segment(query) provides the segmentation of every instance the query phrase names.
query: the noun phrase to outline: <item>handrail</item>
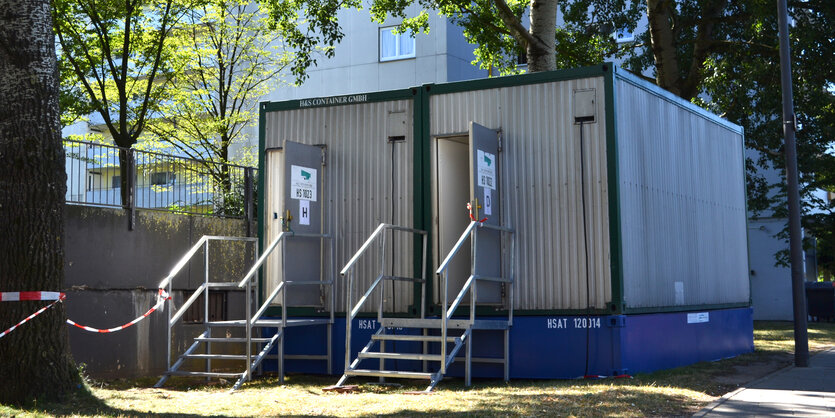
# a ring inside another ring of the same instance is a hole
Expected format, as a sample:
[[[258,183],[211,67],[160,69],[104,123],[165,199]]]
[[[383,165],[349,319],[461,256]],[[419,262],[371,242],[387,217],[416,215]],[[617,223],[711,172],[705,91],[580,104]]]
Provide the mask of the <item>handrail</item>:
[[[414,233],[422,235],[427,235],[427,232],[422,230],[384,223],[380,223],[374,231],[354,255],[340,272],[340,275],[346,275],[348,272],[371,245],[378,235],[384,230],[388,229]]]
[[[422,283],[422,300],[425,300],[427,267],[427,246],[428,232],[423,230],[385,223],[381,223],[357,251],[340,272],[342,276],[347,276],[346,301],[346,333],[345,366],[346,371],[355,366],[351,361],[351,337],[352,331],[351,322],[355,318],[366,301],[384,280],[406,280]],[[422,270],[420,279],[385,275],[385,236],[382,232],[386,230],[399,231],[422,235]],[[352,302],[353,277],[355,264],[372,245],[378,237],[382,237],[380,244],[380,273],[355,305]],[[384,285],[380,291],[380,304],[378,308],[378,320],[382,322]],[[423,304],[421,304],[421,319],[425,314]]]
[[[159,283],[158,288],[164,289],[169,283],[191,259],[194,255],[206,241],[213,240],[238,241],[254,242],[257,238],[249,237],[215,236],[204,235],[198,241],[175,265],[166,277]]]
[[[280,282],[278,286],[275,288],[271,294],[266,300],[268,302],[273,300],[283,288],[285,286],[285,282]],[[269,308],[269,303],[264,303],[256,313],[252,317],[251,322],[257,321],[257,319]]]
[[[447,311],[445,319],[451,317],[455,310],[463,300],[464,296],[469,289],[477,278],[475,275],[470,275],[456,298],[450,306]]]
[[[353,266],[371,245],[376,238],[385,228],[387,224],[381,223],[374,231],[354,255],[340,272],[342,276],[346,275]]]
[[[463,245],[470,233],[479,225],[479,221],[471,221],[469,225],[461,235],[459,239],[450,251],[447,256],[436,271],[436,274],[440,274],[447,269],[448,265]]]
[[[246,286],[247,282],[256,274],[258,270],[267,258],[278,245],[281,240],[283,239],[287,232],[281,232],[272,242],[265,250],[256,262],[249,271],[244,277],[238,284],[239,289]]]
[[[159,283],[158,288],[163,290],[170,282],[190,260],[193,256],[203,245],[207,240],[207,236],[202,236],[198,241],[175,265],[167,276]]]
[[[379,275],[372,284],[366,292],[360,299],[357,303],[352,310],[350,314],[350,319],[354,319],[359,312],[362,306],[371,294],[376,288],[385,276]]]
[[[471,274],[452,303],[447,309],[448,299],[448,271],[449,264],[464,244],[468,237],[471,237],[471,242],[474,258],[477,245],[477,238],[473,231],[482,227],[506,233],[514,234],[514,230],[507,227],[485,224],[478,221],[471,221],[439,267],[435,272],[441,277],[443,288],[442,297],[441,338],[441,352],[446,354],[446,337],[450,318],[463,300],[465,295],[469,292],[471,297],[470,312],[470,323],[474,322],[475,318],[476,290],[476,284],[479,280],[508,283],[512,284],[514,271],[511,271],[511,278],[480,276],[475,273],[475,262],[473,261],[471,267]],[[441,363],[441,373],[445,373],[448,365]],[[509,322],[512,322],[512,300],[509,312]],[[508,295],[512,299],[512,286]],[[511,247],[511,252],[515,251]],[[511,265],[515,264],[512,260]]]
[[[176,324],[176,323],[185,313],[190,306],[198,299],[200,295],[205,289],[205,284],[201,284],[195,291],[192,295],[177,311],[172,317],[170,321],[170,325]]]
[[[168,318],[166,352],[167,364],[170,370],[172,366],[171,360],[172,340],[172,328],[182,317],[188,310],[189,307],[199,298],[202,293],[207,292],[210,287],[209,281],[209,264],[208,260],[209,242],[213,240],[224,241],[255,242],[255,252],[257,255],[258,249],[257,238],[251,237],[220,236],[210,235],[204,235],[188,250],[184,256],[180,258],[166,277],[159,283],[158,288],[167,291],[168,294],[173,296],[172,287],[173,280],[190,261],[193,257],[202,247],[204,251],[204,281],[180,307],[176,312],[174,312],[173,299],[169,297],[167,303],[169,307],[167,316]],[[204,310],[204,321],[208,321],[208,304],[209,299],[207,296],[204,300],[205,305]],[[247,289],[247,310],[249,306],[250,289]],[[168,377],[163,377],[159,384],[164,381]]]

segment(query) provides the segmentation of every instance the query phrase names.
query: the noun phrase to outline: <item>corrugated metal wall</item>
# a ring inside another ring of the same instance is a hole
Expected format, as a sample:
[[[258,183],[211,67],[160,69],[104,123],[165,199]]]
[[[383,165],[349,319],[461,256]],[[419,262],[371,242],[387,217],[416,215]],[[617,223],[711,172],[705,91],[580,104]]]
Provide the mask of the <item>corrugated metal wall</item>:
[[[517,278],[515,297],[515,309],[584,309],[590,306],[604,310],[612,299],[608,219],[608,202],[604,94],[604,77],[586,79],[435,95],[430,96],[430,129],[432,135],[466,132],[468,122],[473,121],[492,129],[502,129],[504,150],[501,156],[502,189],[506,191],[503,202],[506,219],[516,231],[517,255]],[[573,90],[596,88],[597,96],[597,122],[584,127],[586,177],[584,185],[581,180],[580,147],[580,127],[573,123]],[[585,190],[590,273],[587,281],[583,225],[582,194]]]
[[[327,164],[325,168],[326,230],[334,235],[337,280],[335,285],[337,311],[345,311],[346,281],[337,274],[381,222],[413,226],[413,136],[412,131],[413,100],[393,101],[266,112],[266,148],[278,147],[287,139],[308,144],[327,144]],[[410,235],[398,233],[392,244],[391,235],[387,241],[387,264],[397,266],[393,274],[411,277],[413,273],[413,241]],[[356,270],[352,299],[355,303],[379,273],[379,253],[376,247],[362,259]],[[388,281],[384,307],[387,312],[405,312],[413,302],[413,285],[409,282],[395,282],[394,293]],[[387,115],[391,112],[406,112],[408,124],[405,141],[387,143]],[[366,304],[366,311],[376,310],[376,299]],[[392,274],[390,267],[387,274]]]
[[[685,306],[749,302],[749,291],[746,232],[746,214],[742,138],[738,128],[717,121],[715,117],[694,110],[692,106],[622,78],[616,78],[616,94],[620,200],[622,226],[624,293],[626,307],[633,308]]]

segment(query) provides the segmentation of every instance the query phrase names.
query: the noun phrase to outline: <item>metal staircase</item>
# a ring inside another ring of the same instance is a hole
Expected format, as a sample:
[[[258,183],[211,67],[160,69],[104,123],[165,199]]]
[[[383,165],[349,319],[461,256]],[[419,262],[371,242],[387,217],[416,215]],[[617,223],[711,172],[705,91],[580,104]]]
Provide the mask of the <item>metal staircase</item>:
[[[284,378],[284,359],[292,357],[302,357],[309,360],[322,360],[327,362],[328,374],[332,371],[331,337],[334,318],[334,304],[332,292],[325,292],[331,295],[328,308],[330,317],[315,319],[303,319],[287,317],[287,289],[292,286],[332,286],[334,280],[310,281],[292,281],[281,275],[281,280],[273,291],[253,313],[259,293],[259,271],[269,257],[283,241],[295,238],[312,239],[330,239],[326,234],[296,234],[292,232],[282,232],[273,240],[240,282],[209,282],[209,241],[238,241],[255,242],[258,255],[257,238],[203,236],[175,266],[158,287],[172,293],[172,281],[202,247],[204,256],[205,280],[177,310],[170,299],[168,305],[167,357],[168,369],[154,386],[159,388],[172,376],[193,376],[210,378],[236,378],[233,391],[251,379],[273,347],[277,347],[278,373],[281,382]],[[285,356],[284,351],[285,330],[291,326],[327,325],[327,355]],[[202,296],[204,301],[203,331],[183,353],[178,356],[172,365],[172,330],[191,306]],[[216,321],[209,321],[209,290],[245,290],[245,314],[243,319]],[[281,318],[263,319],[264,313],[281,293]],[[212,360],[241,362],[238,371],[228,371],[228,366],[220,370]],[[204,364],[203,370],[183,370],[189,366],[193,367],[202,360]],[[229,328],[243,330],[237,332],[238,336],[232,336]],[[214,335],[213,330],[227,331],[222,335]],[[275,329],[274,334],[266,336],[267,329]]]
[[[448,305],[448,266],[469,238],[475,255],[478,247],[477,228],[490,228],[512,237],[512,229],[487,225],[474,221],[469,224],[436,272],[439,276],[441,289],[441,317],[427,318],[425,314],[425,303],[421,303],[420,318],[385,318],[382,312],[383,282],[391,280],[405,280],[421,283],[422,301],[426,300],[426,271],[427,233],[421,230],[385,224],[379,226],[341,271],[341,276],[347,276],[348,296],[347,306],[353,306],[346,318],[346,353],[344,374],[334,387],[342,387],[351,376],[379,377],[381,383],[387,378],[424,379],[430,381],[425,390],[418,393],[429,393],[441,381],[454,361],[464,361],[465,385],[471,385],[471,366],[473,362],[499,363],[504,365],[504,380],[509,379],[509,330],[512,325],[513,300],[512,289],[514,269],[511,255],[509,278],[481,276],[477,274],[476,262],[472,263],[471,274],[452,303]],[[362,255],[378,240],[381,250],[385,247],[385,230],[403,231],[423,236],[423,269],[421,278],[385,276],[385,258],[381,255],[380,274],[354,306],[351,302],[354,267]],[[507,284],[509,307],[507,317],[485,319],[476,317],[477,285],[479,281],[501,282]],[[376,318],[380,326],[356,358],[351,359],[352,322],[376,289],[379,293],[380,301]],[[475,330],[504,330],[504,358],[473,358],[472,353],[472,337]],[[469,317],[464,317],[454,314],[469,293]],[[457,356],[464,348],[464,358]],[[514,251],[511,238],[510,255]],[[401,344],[400,349],[388,345]]]

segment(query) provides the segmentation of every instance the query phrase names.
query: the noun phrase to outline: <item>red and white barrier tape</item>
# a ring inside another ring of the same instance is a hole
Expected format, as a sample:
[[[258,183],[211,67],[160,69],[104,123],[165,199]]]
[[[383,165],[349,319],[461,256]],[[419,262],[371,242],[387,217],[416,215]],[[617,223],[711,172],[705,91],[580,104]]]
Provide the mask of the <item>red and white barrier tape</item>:
[[[170,296],[163,289],[159,289],[157,300],[157,303],[144,314],[125,324],[117,327],[106,329],[100,329],[78,324],[69,319],[66,320],[67,324],[77,327],[86,331],[100,333],[109,333],[119,331],[134,325],[147,317],[156,310],[161,307],[166,300],[170,299]]]
[[[473,214],[472,204],[468,202],[466,206],[470,217],[471,221],[475,221],[481,223],[485,222],[488,218],[486,217],[480,220],[477,220]]]
[[[56,304],[64,300],[66,296],[64,293],[56,292],[0,292],[0,301],[50,300],[54,301],[0,334],[1,338],[14,330],[21,325],[42,313]],[[172,298],[163,289],[159,289],[157,299],[157,303],[141,316],[121,326],[108,329],[99,329],[78,324],[67,318],[66,323],[90,332],[103,333],[108,333],[122,330],[131,326],[139,322],[161,307],[165,301]]]
[[[51,303],[26,318],[17,324],[4,331],[0,334],[0,338],[1,338],[10,333],[18,327],[42,313],[64,299],[65,295],[63,293],[55,292],[43,292],[46,293],[59,293],[59,297]],[[3,301],[10,301],[13,299],[3,299]],[[23,293],[39,293],[37,292],[20,292]],[[25,300],[39,300],[37,299],[22,299]],[[6,293],[18,293],[16,292],[3,292]]]
[[[36,291],[25,291],[23,292],[0,292],[0,302],[17,301],[42,301],[51,300],[56,301],[65,297],[65,294],[60,292]]]

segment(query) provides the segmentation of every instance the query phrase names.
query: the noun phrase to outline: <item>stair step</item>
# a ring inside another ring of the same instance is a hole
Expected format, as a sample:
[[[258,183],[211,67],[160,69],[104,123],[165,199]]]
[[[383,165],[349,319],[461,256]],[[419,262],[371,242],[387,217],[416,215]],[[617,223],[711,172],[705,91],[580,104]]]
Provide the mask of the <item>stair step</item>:
[[[415,328],[440,329],[442,320],[435,318],[430,319],[410,318],[384,318],[381,322],[381,326],[389,328]],[[510,328],[508,320],[488,320],[480,319],[473,322],[472,329],[481,330],[502,330]],[[448,322],[448,329],[465,329],[470,328],[470,321],[467,319],[450,319]]]
[[[195,341],[229,343],[244,343],[247,341],[246,338],[242,338],[236,337],[232,338],[216,337],[196,337]],[[258,343],[265,343],[270,341],[270,338],[251,338],[251,342]]]
[[[180,358],[193,359],[206,359],[229,360],[247,360],[247,355],[227,354],[187,354],[185,355],[181,355]],[[253,354],[252,358],[256,357]]]
[[[187,376],[210,377],[221,377],[236,378],[240,377],[242,373],[220,372],[208,372],[186,371],[182,371],[178,370],[176,371],[168,371],[164,372],[165,375],[174,376]]]
[[[239,288],[237,282],[209,282],[207,286],[211,289],[230,289],[245,290],[245,288]]]
[[[375,334],[370,337],[374,340],[393,341],[402,341],[425,342],[442,342],[442,337],[438,336],[410,335],[404,335],[382,334]],[[447,339],[448,342],[456,342],[460,337],[448,336]]]
[[[330,319],[326,318],[320,319],[288,319],[286,325],[287,327],[296,326],[302,326],[326,324],[330,323]],[[246,320],[229,320],[227,321],[214,321],[206,323],[207,326],[214,327],[246,327]],[[254,327],[281,327],[283,322],[279,319],[261,319],[251,324]]]
[[[370,358],[385,359],[410,360],[443,361],[443,356],[439,354],[402,353],[376,352],[360,352],[357,357],[364,359]]]
[[[425,379],[432,380],[436,375],[433,373],[398,371],[378,370],[355,369],[353,370],[349,370],[345,372],[346,375],[355,376],[385,377],[415,379]]]

